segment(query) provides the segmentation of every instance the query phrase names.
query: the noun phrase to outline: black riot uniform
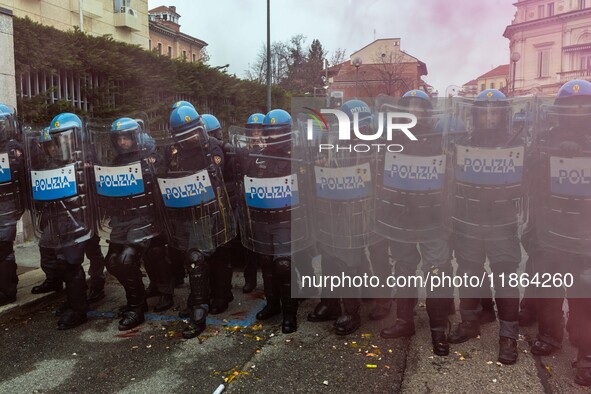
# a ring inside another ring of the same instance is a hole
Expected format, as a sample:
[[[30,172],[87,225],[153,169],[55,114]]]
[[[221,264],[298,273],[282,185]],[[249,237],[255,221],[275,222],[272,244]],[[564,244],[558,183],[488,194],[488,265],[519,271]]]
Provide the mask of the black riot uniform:
[[[419,140],[411,142],[398,141],[406,148],[400,153],[386,153],[379,159],[376,198],[376,233],[388,239],[394,265],[394,276],[410,277],[416,274],[417,268],[422,261],[423,271],[432,276],[451,275],[452,271],[448,235],[444,225],[444,195],[446,160],[443,150],[443,132],[436,126],[444,120],[433,111],[433,106],[427,94],[419,90],[412,90],[404,94],[395,110],[409,112],[417,116],[417,124],[413,129],[413,133]],[[441,356],[447,355],[449,351],[446,334],[449,325],[448,318],[448,307],[453,296],[453,287],[443,286],[432,290],[428,287],[426,305],[430,323],[434,353]],[[415,334],[414,311],[418,296],[418,288],[398,289],[396,296],[397,320],[393,326],[383,329],[379,334],[385,338],[409,337]]]
[[[450,202],[450,227],[453,233],[453,246],[458,268],[457,275],[466,275],[470,277],[484,277],[484,261],[488,258],[494,278],[496,301],[500,319],[499,362],[512,365],[517,359],[519,292],[516,287],[502,286],[500,282],[501,275],[507,276],[516,271],[521,259],[520,242],[518,238],[519,210],[523,196],[523,180],[524,142],[511,134],[511,104],[499,90],[489,89],[480,93],[470,108],[473,122],[472,131],[468,135],[448,140],[451,174],[448,195]],[[456,329],[451,332],[448,339],[450,343],[460,343],[480,335],[481,293],[465,284],[460,290],[460,310],[462,321]]]
[[[119,330],[127,330],[135,327],[144,321],[144,313],[146,309],[145,292],[140,265],[150,246],[162,231],[158,218],[158,213],[154,194],[155,170],[161,162],[156,152],[154,143],[142,127],[143,123],[130,118],[118,118],[107,130],[97,127],[97,133],[93,134],[94,158],[94,174],[96,189],[96,201],[98,226],[108,239],[109,247],[106,257],[106,269],[121,283],[125,290],[127,303],[122,312],[122,318],[119,322]]]
[[[235,236],[234,220],[223,181],[222,170],[224,163],[224,156],[219,143],[213,138],[207,137],[201,117],[192,106],[180,106],[172,111],[170,118],[170,128],[172,140],[166,152],[165,169],[164,174],[158,180],[164,206],[163,214],[167,229],[169,246],[175,258],[182,258],[189,276],[190,293],[187,302],[190,324],[183,332],[184,338],[192,338],[200,334],[206,327],[206,318],[209,311],[212,293],[225,298],[230,290],[227,277],[221,278],[222,286],[211,289],[211,275],[220,271],[218,264],[225,263],[212,258],[218,246],[223,245]],[[221,272],[228,272],[223,265]]]
[[[50,262],[47,266],[51,271],[51,275],[66,283],[67,302],[58,324],[58,329],[69,329],[84,323],[87,319],[86,313],[87,307],[85,273],[81,266],[84,258],[85,243],[92,235],[92,216],[90,212],[88,187],[82,122],[75,114],[64,113],[55,117],[48,128],[44,129],[41,133],[32,131],[26,134],[27,141],[26,145],[29,161],[32,196],[31,210],[34,228],[39,239],[39,246],[47,251],[46,259]]]
[[[305,249],[311,245],[310,230],[307,219],[306,191],[302,184],[306,170],[291,160],[294,139],[291,116],[284,110],[277,109],[269,112],[263,120],[263,138],[253,137],[248,130],[239,127],[234,139],[237,157],[237,192],[239,196],[238,206],[240,231],[243,246],[258,254],[258,261],[263,273],[264,288],[267,304],[256,316],[258,320],[264,320],[283,312],[282,333],[290,333],[297,330],[297,318],[298,300],[292,297],[292,265],[293,253]]]
[[[588,227],[591,216],[591,174],[589,170],[591,162],[591,134],[588,129],[591,118],[591,83],[583,80],[573,80],[563,85],[557,94],[553,105],[541,106],[538,115],[539,124],[537,128],[529,180],[530,210],[530,219],[522,240],[531,260],[530,272],[534,275],[550,275],[554,278],[572,278],[572,283],[566,287],[569,311],[567,329],[571,343],[578,348],[575,383],[585,386],[591,386],[591,296],[589,292],[591,285],[591,232]],[[536,287],[534,291],[538,321],[538,335],[531,348],[533,354],[547,356],[561,348],[564,329],[563,306],[565,291],[564,286]]]
[[[18,142],[19,130],[14,109],[0,103],[0,305],[15,301],[16,297],[18,280],[16,263],[14,254],[13,245],[16,235],[16,224],[23,212],[25,207],[24,194],[24,174],[25,170],[24,147]]]

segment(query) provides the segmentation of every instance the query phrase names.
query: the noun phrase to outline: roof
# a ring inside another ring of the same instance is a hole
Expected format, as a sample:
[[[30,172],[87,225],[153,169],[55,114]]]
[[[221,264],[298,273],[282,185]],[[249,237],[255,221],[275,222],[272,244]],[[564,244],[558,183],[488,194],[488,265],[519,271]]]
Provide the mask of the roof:
[[[474,79],[462,85],[463,86],[473,86],[471,85],[477,86],[477,79]]]
[[[509,64],[505,64],[503,65],[497,66],[497,67],[478,77],[477,76],[477,80],[480,79],[484,79],[498,77],[508,76],[510,73],[510,66]]]
[[[361,49],[354,51],[351,55],[352,58],[354,54],[355,54],[379,41],[384,41],[399,40],[400,42],[400,38],[380,38],[382,39],[377,39],[361,48]]]
[[[162,34],[168,35],[175,38],[184,40],[192,43],[202,48],[208,45],[205,41],[199,39],[173,29],[164,24],[157,21],[149,21],[149,30]]]
[[[174,10],[170,7],[164,6],[160,6],[158,7],[157,7],[148,11],[149,14],[154,14],[164,12],[168,12],[173,13],[180,17],[180,13],[179,15],[176,11],[176,7],[175,6]]]
[[[359,72],[359,80],[368,81],[373,81],[371,80],[379,81],[384,79],[384,65],[378,64],[368,64],[360,67]],[[332,67],[338,67],[338,69],[334,75],[334,83],[355,81],[357,69],[350,62],[346,62]],[[413,62],[411,63],[401,63],[395,67],[400,66],[404,68],[394,73],[403,78],[416,78],[416,67],[422,68],[425,65],[420,62]],[[419,74],[423,76],[427,74]]]

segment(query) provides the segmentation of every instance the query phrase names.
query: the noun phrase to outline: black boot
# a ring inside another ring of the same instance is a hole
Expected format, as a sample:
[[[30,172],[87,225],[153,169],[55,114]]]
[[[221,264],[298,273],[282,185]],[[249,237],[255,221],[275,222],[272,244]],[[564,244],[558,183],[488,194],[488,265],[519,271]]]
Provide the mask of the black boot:
[[[187,339],[196,337],[206,329],[206,320],[209,309],[208,303],[210,298],[210,290],[209,263],[207,263],[200,252],[194,250],[188,252],[188,258],[191,263],[189,271],[189,283],[191,291],[189,296],[188,303],[191,309],[189,325],[183,332],[183,337]]]
[[[86,322],[87,318],[86,312],[88,307],[86,297],[86,291],[87,287],[85,279],[85,273],[80,265],[70,264],[64,261],[60,261],[59,264],[63,279],[66,285],[67,305],[70,307],[64,311],[58,322],[58,330],[64,330],[74,328]]]
[[[359,312],[360,304],[359,299],[355,298],[351,298],[349,299],[340,299],[340,305],[341,313],[334,324],[335,334],[341,336],[348,335],[356,331],[361,325],[361,320]]]
[[[415,333],[415,329],[414,320],[409,321],[397,318],[393,326],[383,329],[379,332],[381,337],[387,339],[393,339],[403,337],[412,337]]]
[[[57,283],[52,283],[46,280],[40,285],[34,286],[31,290],[32,295],[33,294],[40,294],[58,291],[62,290],[63,286],[61,282]]]
[[[147,307],[145,304],[140,304],[142,305],[134,306],[128,305],[125,310],[122,314],[122,318],[119,322],[118,328],[120,331],[124,331],[132,329],[142,324],[145,320],[144,312]]]
[[[535,340],[531,346],[530,350],[532,354],[540,356],[548,356],[550,355],[559,349],[552,345],[545,342],[541,340],[537,339],[538,340]]]
[[[10,296],[10,297],[1,292],[0,293],[0,306],[8,304],[16,301],[16,296]]]
[[[262,256],[260,260],[263,274],[263,279],[264,291],[267,303],[263,309],[258,312],[256,316],[257,320],[266,320],[281,313],[280,294],[280,286],[277,278],[273,271],[273,264],[272,257],[268,256]]]
[[[16,301],[17,287],[18,283],[17,268],[14,255],[12,242],[8,241],[0,241],[0,305],[2,305]]]
[[[243,293],[247,294],[253,292],[257,285],[257,262],[256,255],[251,252],[245,252],[245,263],[244,274],[245,284],[243,287]]]
[[[282,326],[282,332],[285,334],[292,333],[297,331],[297,313],[299,304],[298,300],[291,297],[291,284],[283,284],[281,287],[281,303],[283,315]]]
[[[509,365],[515,364],[517,360],[518,356],[517,349],[517,344],[516,340],[511,338],[505,337],[500,337],[499,344],[499,352],[498,361],[504,364]]]
[[[428,297],[426,301],[426,306],[430,325],[433,349],[434,354],[441,356],[447,356],[449,353],[449,345],[446,333],[449,327],[449,321],[448,317],[449,315],[450,299],[442,298],[434,298]]]
[[[322,298],[320,302],[316,306],[313,311],[308,314],[307,320],[311,322],[321,322],[333,320],[337,319],[339,315],[339,303],[338,299],[332,299]]]
[[[456,329],[451,332],[448,337],[448,342],[454,344],[462,343],[467,341],[472,338],[476,338],[480,333],[480,327],[478,321],[461,321],[456,328]]]
[[[88,292],[87,299],[87,301],[89,304],[97,302],[101,300],[106,296],[103,288],[93,288],[92,286]]]
[[[369,319],[375,321],[381,320],[387,317],[390,311],[391,307],[391,299],[376,299],[373,310],[369,313]]]
[[[229,303],[234,299],[231,288],[232,288],[232,268],[230,264],[220,261],[214,261],[211,270],[212,275],[210,283],[211,283],[212,287],[213,298],[210,305],[209,313],[213,315],[225,312],[229,308]]]
[[[162,312],[166,311],[174,306],[174,299],[172,294],[162,294],[159,299],[158,304],[154,306],[154,312]]]
[[[183,338],[188,339],[194,338],[203,332],[206,328],[206,320],[208,312],[208,304],[201,304],[191,308],[189,324],[183,331]]]

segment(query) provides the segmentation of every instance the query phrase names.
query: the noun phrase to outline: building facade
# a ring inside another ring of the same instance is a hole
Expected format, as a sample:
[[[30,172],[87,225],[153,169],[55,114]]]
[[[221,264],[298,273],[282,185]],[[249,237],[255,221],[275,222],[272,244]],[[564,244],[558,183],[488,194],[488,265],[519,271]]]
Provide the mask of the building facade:
[[[400,49],[400,38],[391,38],[389,39],[379,39],[351,54],[350,59],[343,63],[331,67],[327,70],[328,78],[328,94],[331,99],[342,102],[355,97],[399,96],[412,89],[422,89],[430,93],[431,87],[420,78],[428,73],[426,64],[415,57]]]
[[[80,27],[85,33],[96,36],[110,35],[116,40],[137,45],[147,49],[149,40],[148,27],[148,0],[45,0],[41,1],[23,0],[0,0],[0,6],[12,10],[16,17],[28,17],[33,21],[65,31],[72,30],[74,26]]]
[[[511,25],[507,26],[503,35],[510,40],[510,50],[513,55],[515,70],[515,95],[536,94],[554,95],[563,83],[576,78],[591,80],[591,0],[520,0],[515,3],[517,10]]]
[[[480,92],[486,89],[497,89],[508,95],[511,93],[510,89],[511,85],[510,74],[510,65],[508,64],[498,66],[461,86],[463,87],[460,96],[469,97],[475,97]]]
[[[165,55],[174,59],[182,59],[189,62],[197,62],[201,60],[203,47],[208,46],[206,42],[181,32],[179,23],[180,15],[176,11],[176,7],[172,6],[168,7],[164,6],[160,6],[149,11],[149,31],[150,35],[149,48],[156,51],[161,55]]]

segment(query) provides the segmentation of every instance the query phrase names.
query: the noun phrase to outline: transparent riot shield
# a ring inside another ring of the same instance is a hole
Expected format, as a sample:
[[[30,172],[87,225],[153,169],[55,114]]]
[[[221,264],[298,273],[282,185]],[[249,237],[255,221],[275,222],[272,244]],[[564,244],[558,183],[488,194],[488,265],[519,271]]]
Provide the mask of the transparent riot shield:
[[[379,238],[375,235],[373,223],[375,204],[374,188],[375,184],[375,152],[366,148],[367,144],[359,140],[339,141],[339,128],[316,121],[304,113],[298,116],[298,124],[302,134],[306,135],[305,142],[313,173],[312,181],[314,193],[311,200],[311,211],[313,223],[316,230],[316,240],[325,245],[340,249],[353,249],[362,248],[376,242]]]
[[[235,150],[229,154],[236,155],[235,165],[237,176],[237,208],[241,239],[244,246],[250,250],[267,255],[288,255],[306,249],[313,244],[313,231],[310,221],[309,210],[309,174],[308,161],[303,158],[306,152],[301,141],[302,135],[295,131],[272,137],[264,137],[245,128],[233,126],[229,128],[230,140]]]
[[[158,141],[158,148],[164,158],[164,166],[158,177],[158,188],[161,199],[161,209],[170,244],[173,248],[185,251],[192,248],[204,251],[214,251],[217,247],[230,241],[236,234],[235,221],[219,165],[220,159],[215,157],[212,146],[203,130],[199,133],[202,138],[195,138],[193,144],[177,143],[170,135]]]
[[[94,203],[98,230],[101,237],[118,244],[130,244],[139,243],[150,239],[161,233],[162,225],[159,219],[157,206],[155,202],[156,180],[155,169],[162,163],[162,159],[157,153],[155,143],[146,130],[146,122],[137,118],[137,127],[119,130],[113,128],[114,119],[104,120],[93,119],[87,124],[91,143],[90,157],[92,178],[95,194]]]
[[[6,240],[15,237],[11,234],[15,232],[14,227],[24,211],[25,207],[25,199],[26,190],[24,182],[25,176],[25,148],[18,140],[16,121],[10,116],[0,117],[0,240]]]
[[[428,108],[414,108],[408,105],[398,104],[382,104],[379,112],[383,115],[389,112],[412,113],[417,117],[417,125],[411,129],[418,141],[411,141],[405,136],[397,137],[394,142],[398,142],[401,147],[394,149],[385,148],[377,154],[376,171],[377,176],[376,189],[375,227],[377,235],[391,240],[408,243],[424,242],[445,238],[446,231],[444,225],[444,196],[446,157],[443,148],[443,131],[446,120],[443,109],[434,99],[427,103]]]
[[[514,122],[516,113],[531,109],[531,99],[512,100],[507,98],[492,101],[460,98],[452,98],[449,106],[450,116],[446,123],[444,139],[444,148],[447,154],[448,182],[446,189],[446,225],[453,233],[469,238],[484,240],[498,240],[512,238],[521,233],[524,216],[524,168],[527,136],[532,122]]]
[[[539,106],[534,144],[534,170],[530,191],[533,207],[530,220],[535,223],[537,237],[540,244],[560,251],[587,256],[591,256],[591,136],[589,129],[591,118],[591,105],[587,103],[555,103],[553,97]]]
[[[66,247],[78,244],[92,237],[93,226],[91,210],[89,203],[89,188],[86,169],[86,149],[84,145],[83,130],[73,128],[51,133],[46,129],[30,129],[25,134],[25,145],[29,171],[28,176],[30,182],[32,195],[31,213],[36,237],[39,238],[39,246],[54,249]]]

